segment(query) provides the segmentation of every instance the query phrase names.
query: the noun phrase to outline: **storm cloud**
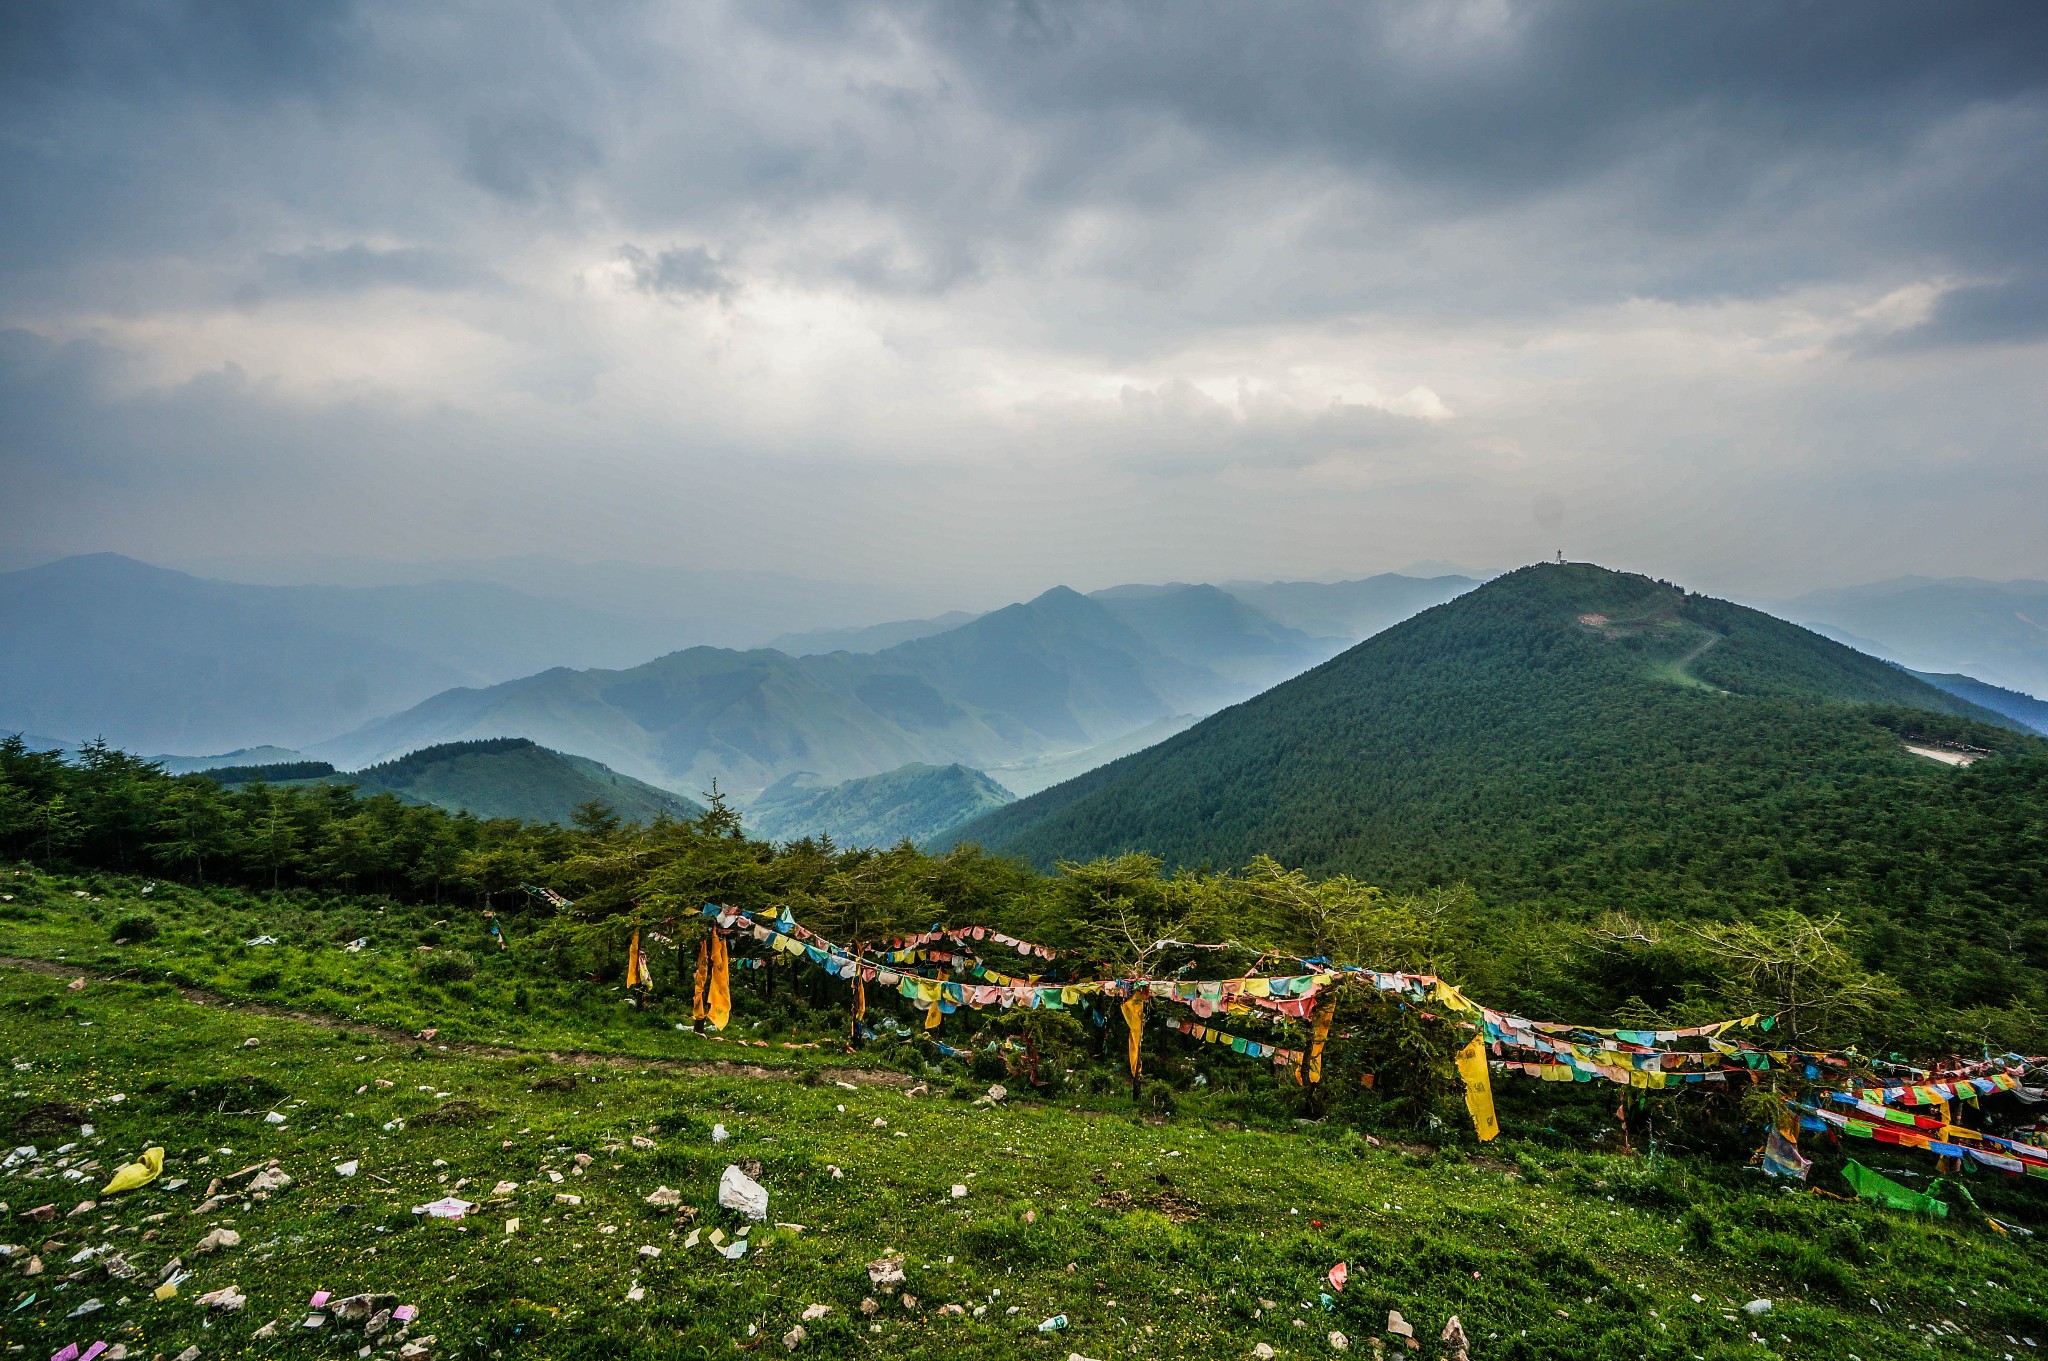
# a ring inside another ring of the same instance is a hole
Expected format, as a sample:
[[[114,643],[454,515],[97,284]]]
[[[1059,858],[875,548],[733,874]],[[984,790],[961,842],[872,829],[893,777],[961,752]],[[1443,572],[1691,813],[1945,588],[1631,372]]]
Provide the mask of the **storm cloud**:
[[[437,559],[537,551],[958,585],[966,605],[1072,584],[1384,570],[1421,557],[1500,567],[1557,550],[1719,589],[1774,593],[1898,574],[2048,576],[2048,423],[2048,11],[2019,4],[1000,4],[500,5],[116,3],[0,9],[0,535],[19,560],[106,547],[161,560],[239,550]]]

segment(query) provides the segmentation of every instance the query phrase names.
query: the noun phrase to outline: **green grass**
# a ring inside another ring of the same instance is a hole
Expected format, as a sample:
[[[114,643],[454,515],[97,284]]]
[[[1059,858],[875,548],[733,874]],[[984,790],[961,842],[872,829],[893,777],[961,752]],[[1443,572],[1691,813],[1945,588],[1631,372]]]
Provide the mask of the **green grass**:
[[[614,1003],[529,1003],[530,1033],[549,1044],[622,1055],[574,1062],[390,1038],[352,1021],[310,1021],[190,1003],[165,981],[95,981],[72,993],[60,977],[0,969],[0,1043],[9,1066],[0,1126],[52,1101],[74,1105],[97,1130],[81,1147],[109,1168],[156,1143],[183,1189],[145,1188],[79,1218],[32,1226],[20,1211],[53,1200],[65,1211],[99,1185],[0,1177],[0,1240],[44,1249],[45,1273],[5,1281],[6,1338],[38,1358],[73,1340],[126,1340],[133,1355],[344,1355],[362,1344],[354,1331],[296,1332],[311,1292],[391,1291],[416,1304],[439,1357],[772,1355],[807,1304],[828,1304],[798,1354],[828,1356],[1245,1357],[1262,1340],[1286,1356],[1334,1356],[1326,1334],[1341,1329],[1361,1356],[1396,1307],[1429,1339],[1457,1312],[1483,1358],[1822,1358],[2025,1354],[2006,1334],[2048,1342],[2048,1280],[2037,1248],[1958,1217],[1937,1223],[1764,1186],[1755,1175],[1692,1159],[1621,1156],[1505,1139],[1481,1152],[1372,1144],[1355,1130],[1270,1116],[1225,1092],[1182,1093],[1164,1117],[1110,1094],[988,1108],[960,1070],[931,1068],[933,1096],[909,1097],[897,1075],[859,1072],[864,1056],[754,1049],[770,1076],[684,1069],[630,1056],[735,1057],[733,1046],[659,1030]],[[143,946],[111,947],[105,935],[135,908],[114,882],[16,878],[0,952],[193,971],[222,937],[254,934],[240,913],[285,908],[250,897],[200,895],[152,904],[160,935]],[[428,1017],[456,1036],[504,1028],[489,1005],[458,1015],[404,996],[412,964],[393,943],[382,956],[315,949],[269,967],[316,978],[293,1005],[407,1027]],[[721,1169],[757,1158],[772,1208],[741,1261],[682,1246],[689,1230],[741,1227],[714,1199]],[[194,1215],[208,1177],[275,1156],[296,1181],[279,1195]],[[421,1221],[409,1209],[456,1189],[480,1201],[501,1178],[521,1187],[462,1224]],[[891,1248],[906,1256],[914,1310],[870,1288],[863,1265]],[[66,1259],[109,1241],[146,1273],[125,1283]],[[194,1297],[231,1282],[250,1297],[245,1313],[208,1319]],[[172,1302],[152,1301],[147,1287],[174,1254],[196,1271]],[[643,1203],[659,1184],[701,1211],[690,1226]],[[241,1248],[196,1258],[190,1248],[216,1224],[242,1233]],[[1322,1309],[1323,1273],[1343,1259],[1350,1286]],[[242,980],[252,963],[228,949],[214,972]],[[63,1316],[89,1296],[107,1307],[75,1323]],[[1738,1310],[1755,1296],[1777,1301],[1761,1320]],[[1063,1312],[1073,1326],[1046,1337],[1037,1322]],[[885,1304],[873,1325],[857,1311],[871,1293]],[[329,1168],[350,1158],[363,1170],[346,1181]],[[273,1318],[284,1338],[251,1340]]]

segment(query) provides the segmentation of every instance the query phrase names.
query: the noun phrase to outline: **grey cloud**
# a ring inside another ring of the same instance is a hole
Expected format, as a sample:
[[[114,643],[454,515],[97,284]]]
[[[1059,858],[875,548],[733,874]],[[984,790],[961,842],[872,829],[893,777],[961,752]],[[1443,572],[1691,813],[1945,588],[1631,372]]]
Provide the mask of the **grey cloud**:
[[[463,165],[466,175],[479,185],[507,199],[526,201],[566,194],[582,176],[601,165],[604,153],[593,138],[563,119],[545,111],[527,110],[514,113],[479,115],[468,123]]]
[[[263,259],[263,284],[270,289],[319,293],[345,293],[380,287],[398,287],[430,292],[456,291],[495,283],[492,272],[451,253],[421,248],[376,249],[359,243],[339,248],[310,249],[284,254],[266,254]]]
[[[790,544],[1016,563],[1088,552],[1104,574],[1177,537],[1334,559],[1359,524],[1374,524],[1407,557],[1504,558],[1467,535],[1496,483],[1495,523],[1553,538],[1531,498],[1564,495],[1569,536],[1630,524],[1646,544],[1725,537],[1671,570],[1791,551],[1738,533],[1771,476],[1793,481],[1772,512],[1798,528],[1825,521],[1843,561],[1879,553],[1933,468],[1957,496],[2039,504],[2038,363],[2027,347],[2048,331],[2048,8],[2033,4],[1449,3],[1396,6],[937,0],[706,5],[32,0],[0,8],[0,328],[0,455],[16,529],[87,537],[116,521],[180,532],[158,508],[185,473],[209,493],[176,501],[200,540],[235,530],[237,512],[318,504],[331,548],[385,532],[380,493],[422,538],[464,501],[461,448],[519,447],[559,472],[599,447],[619,506],[554,517],[544,480],[525,502],[494,481],[487,502],[515,521],[609,548],[633,517],[782,525]],[[1846,344],[1757,335],[1712,305],[1810,311],[1823,338],[1893,289],[1963,278],[1912,331]],[[292,335],[295,388],[280,396],[263,316],[211,316],[241,287],[322,298]],[[1353,381],[1391,392],[1426,383],[1461,413],[1438,424],[1323,400]],[[1928,551],[2009,552],[2048,572],[2034,531],[1916,539]],[[636,289],[717,309],[620,308],[584,275],[617,266]],[[1289,396],[1225,405],[1202,395],[1262,367]],[[1745,346],[1811,347],[1810,363],[1736,375]],[[1640,352],[1608,340],[1646,299],[1664,308]],[[1924,380],[1869,421],[1879,371],[1911,368]],[[716,400],[751,381],[772,413],[752,430]],[[357,336],[400,340],[386,369],[350,368]],[[657,381],[631,369],[656,344],[673,363]],[[1358,495],[1310,480],[1319,467],[1357,476]],[[1586,485],[1636,500],[1596,516]],[[461,390],[404,387],[410,364]]]
[[[709,298],[728,301],[737,290],[738,281],[708,249],[702,246],[673,247],[652,255],[639,247],[628,244],[620,248],[619,255],[629,266],[635,287],[651,295],[673,298]]]
[[[1937,299],[1924,321],[1903,330],[1854,342],[1850,348],[1873,354],[1903,354],[1950,346],[2029,344],[2048,340],[2048,276],[2037,276],[1998,283],[1961,286],[1944,291]]]

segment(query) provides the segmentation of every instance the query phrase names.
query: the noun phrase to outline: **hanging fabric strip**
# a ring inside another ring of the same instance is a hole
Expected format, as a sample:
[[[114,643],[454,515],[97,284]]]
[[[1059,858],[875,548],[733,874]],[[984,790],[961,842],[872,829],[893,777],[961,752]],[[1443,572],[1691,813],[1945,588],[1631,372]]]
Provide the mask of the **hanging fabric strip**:
[[[1139,1076],[1141,1039],[1146,1003],[1146,993],[1138,992],[1122,1003],[1119,1009],[1127,1025],[1128,1035],[1127,1045],[1129,1069],[1134,1080]]]
[[[729,1022],[731,1009],[728,948],[722,934],[713,933],[711,940],[711,974],[707,1000],[709,1022],[714,1028],[723,1030]]]
[[[1475,1036],[1457,1055],[1457,1066],[1465,1088],[1465,1100],[1479,1139],[1483,1142],[1496,1138],[1499,1130],[1491,1095],[1487,1056],[1483,1037]]]

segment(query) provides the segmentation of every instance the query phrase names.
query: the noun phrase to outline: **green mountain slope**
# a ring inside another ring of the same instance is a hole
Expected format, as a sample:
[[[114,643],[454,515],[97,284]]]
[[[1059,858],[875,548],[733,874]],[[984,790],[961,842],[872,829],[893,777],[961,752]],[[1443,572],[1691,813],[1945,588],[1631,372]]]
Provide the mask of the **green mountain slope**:
[[[395,760],[333,778],[353,784],[363,793],[389,792],[408,802],[427,804],[484,818],[510,818],[567,825],[577,806],[596,799],[627,821],[646,824],[663,814],[680,820],[701,815],[702,805],[621,774],[593,760],[549,750],[521,737],[439,745],[415,751]]]
[[[769,788],[746,809],[745,824],[752,835],[782,841],[827,834],[841,846],[890,846],[905,840],[925,843],[982,814],[1013,801],[1014,795],[986,775],[958,764],[941,767],[914,763],[889,772],[831,785],[805,773],[789,775]]]
[[[1887,915],[1968,910],[1987,941],[2003,922],[2021,930],[2048,909],[2048,748],[1990,713],[1895,668],[1771,617],[1643,578],[1576,564],[1525,568],[1391,629],[1315,670],[1161,744],[979,819],[957,835],[1041,863],[1144,848],[1179,864],[1236,864],[1262,852],[1315,871],[1345,870],[1396,888],[1468,880],[1494,903],[1542,902],[1570,912],[1617,907],[1662,916],[1802,904],[1819,910],[1889,903]],[[1959,737],[2004,755],[1959,772],[1908,755],[1901,739],[1907,733]]]

